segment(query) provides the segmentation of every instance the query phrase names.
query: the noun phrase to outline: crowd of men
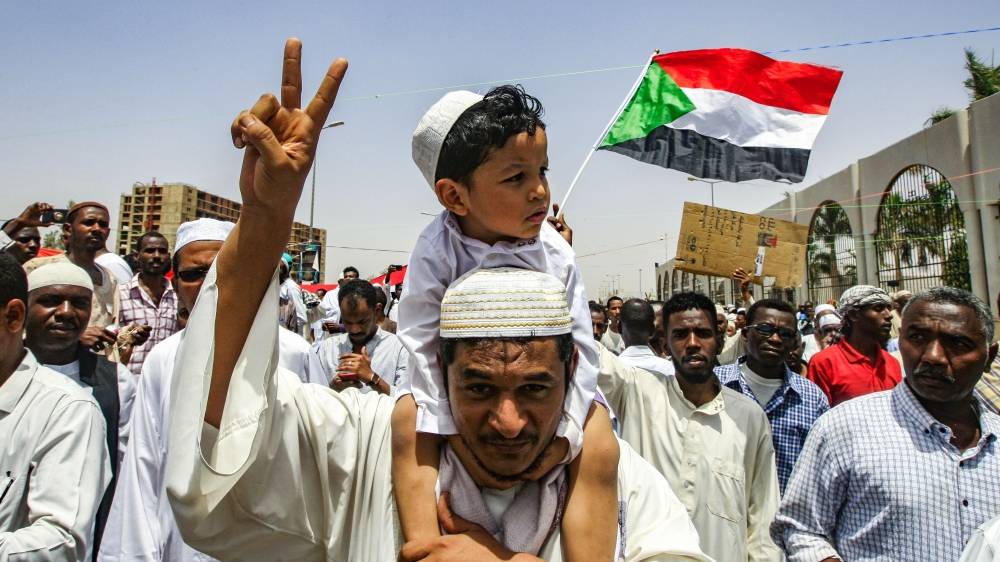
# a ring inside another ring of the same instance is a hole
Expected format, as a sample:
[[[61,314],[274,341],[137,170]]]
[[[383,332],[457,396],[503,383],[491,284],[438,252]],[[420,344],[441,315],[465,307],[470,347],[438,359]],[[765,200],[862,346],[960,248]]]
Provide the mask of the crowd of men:
[[[129,265],[106,250],[111,215],[99,201],[78,203],[57,219],[48,204],[36,203],[3,225],[0,237],[0,434],[7,445],[0,452],[6,482],[0,495],[0,560],[204,561],[229,560],[591,560],[567,543],[611,520],[615,560],[710,561],[1000,560],[1000,370],[993,313],[983,300],[964,290],[941,286],[912,295],[859,284],[819,307],[752,296],[753,276],[736,269],[741,301],[720,304],[697,292],[680,292],[663,301],[614,297],[589,304],[592,334],[575,318],[573,300],[584,288],[539,267],[487,264],[437,281],[434,353],[456,430],[440,447],[440,460],[417,459],[417,467],[435,466],[438,537],[413,534],[396,479],[394,457],[412,454],[398,437],[398,391],[414,379],[414,351],[402,334],[415,323],[397,287],[377,287],[348,266],[334,290],[314,295],[295,283],[275,232],[287,233],[311,156],[283,161],[284,151],[315,144],[347,65],[336,60],[308,109],[299,109],[298,43],[288,42],[282,103],[267,97],[234,123],[234,145],[253,147],[240,186],[256,206],[236,224],[203,218],[180,225],[173,243],[155,230],[139,237]],[[617,465],[593,467],[586,443],[579,466],[558,461],[568,454],[555,446],[565,421],[570,389],[588,350],[596,350],[597,392],[591,407],[606,409],[614,429]],[[447,177],[435,180],[436,158],[450,125],[484,97],[446,98],[417,127],[432,129],[433,158],[427,180],[441,189],[443,228],[456,232],[462,205]],[[568,499],[601,478],[611,482],[617,513],[582,512]],[[562,215],[545,223],[546,186],[543,242],[572,262],[572,232]],[[39,229],[59,219],[66,251],[39,258]]]
[[[1000,515],[1000,460],[995,440],[1000,428],[1000,360],[995,359],[994,324],[989,309],[977,298],[958,289],[940,288],[917,295],[858,285],[843,292],[838,303],[795,307],[779,299],[752,299],[745,274],[736,272],[745,300],[726,308],[697,293],[678,293],[666,302],[611,297],[604,304],[590,301],[593,335],[601,350],[599,385],[621,437],[666,478],[696,528],[701,550],[716,560],[932,559],[937,552],[960,552],[979,524]],[[66,252],[38,259],[38,229],[48,205],[35,204],[3,227],[9,240],[2,259],[5,337],[1,430],[9,443],[3,462],[9,467],[0,551],[11,557],[77,560],[210,560],[183,541],[164,487],[170,391],[181,333],[211,265],[233,225],[204,218],[181,226],[174,249],[158,231],[144,233],[135,246],[136,273],[123,281],[97,260],[109,234],[109,211],[100,203],[85,201],[68,210],[63,227]],[[409,357],[385,312],[393,293],[361,279],[356,268],[346,267],[336,289],[311,298],[282,270],[278,309],[304,301],[297,334],[283,320],[278,332],[278,363],[310,384],[391,395],[395,383],[406,374]],[[732,362],[722,360],[724,352],[738,347],[742,353]],[[982,545],[988,527],[974,536]]]

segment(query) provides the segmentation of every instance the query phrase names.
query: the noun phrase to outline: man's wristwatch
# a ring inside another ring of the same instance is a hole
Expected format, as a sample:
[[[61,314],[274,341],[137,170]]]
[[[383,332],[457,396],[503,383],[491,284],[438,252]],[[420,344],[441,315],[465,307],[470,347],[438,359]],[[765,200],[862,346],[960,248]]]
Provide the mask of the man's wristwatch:
[[[377,390],[379,386],[379,383],[381,379],[378,374],[374,373],[373,373],[372,377],[368,383],[369,386]]]

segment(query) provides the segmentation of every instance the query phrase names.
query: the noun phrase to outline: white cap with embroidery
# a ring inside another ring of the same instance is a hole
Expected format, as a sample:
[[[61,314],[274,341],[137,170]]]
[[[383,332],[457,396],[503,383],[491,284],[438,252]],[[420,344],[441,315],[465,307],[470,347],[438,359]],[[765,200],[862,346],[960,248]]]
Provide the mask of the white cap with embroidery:
[[[473,270],[452,283],[443,296],[441,307],[440,334],[442,338],[502,338],[555,336],[572,332],[572,322],[564,284],[550,274],[512,267],[497,268]]]

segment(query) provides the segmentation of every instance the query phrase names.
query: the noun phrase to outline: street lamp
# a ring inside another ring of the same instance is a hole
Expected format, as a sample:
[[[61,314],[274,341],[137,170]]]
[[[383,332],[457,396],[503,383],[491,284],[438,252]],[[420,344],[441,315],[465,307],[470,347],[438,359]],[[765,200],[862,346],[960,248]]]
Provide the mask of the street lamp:
[[[318,156],[318,152],[314,154],[312,174],[311,191],[309,226],[309,239],[313,242],[314,234],[314,216],[315,202],[316,180],[316,175]],[[324,260],[325,248],[320,250],[320,254],[318,262],[318,272],[324,271]],[[345,121],[335,121],[322,127],[320,131],[344,125]],[[314,279],[314,283],[318,280]]]
[[[692,181],[710,184],[711,188],[711,206],[713,207],[715,206],[714,199],[714,188],[715,184],[723,182],[725,180],[707,180],[690,176],[686,178],[688,181]]]

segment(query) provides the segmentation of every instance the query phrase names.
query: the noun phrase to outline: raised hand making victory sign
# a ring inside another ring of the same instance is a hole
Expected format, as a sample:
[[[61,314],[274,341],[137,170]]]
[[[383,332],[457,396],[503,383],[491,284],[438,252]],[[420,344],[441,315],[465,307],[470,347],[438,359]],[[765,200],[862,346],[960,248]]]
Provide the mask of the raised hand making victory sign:
[[[305,109],[301,109],[301,41],[291,38],[285,43],[280,102],[271,94],[262,95],[251,109],[240,113],[232,125],[233,145],[245,149],[239,183],[242,199],[241,214],[236,226],[217,258],[219,307],[226,311],[225,320],[216,324],[217,343],[213,365],[213,377],[205,417],[207,422],[216,426],[220,423],[233,367],[289,236],[296,206],[312,163],[321,130],[331,110],[348,65],[345,59],[337,59],[331,64],[314,97]]]

